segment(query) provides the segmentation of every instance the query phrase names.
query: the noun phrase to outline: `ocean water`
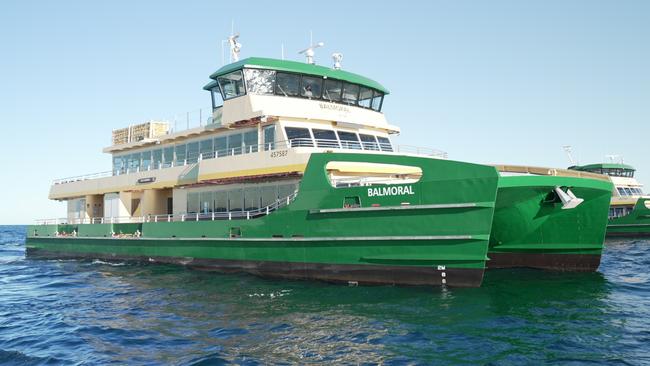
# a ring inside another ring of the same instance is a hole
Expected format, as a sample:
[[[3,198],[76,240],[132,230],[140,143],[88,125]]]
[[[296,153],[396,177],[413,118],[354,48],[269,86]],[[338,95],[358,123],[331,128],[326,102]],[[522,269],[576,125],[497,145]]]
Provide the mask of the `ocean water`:
[[[531,270],[505,270],[488,272],[482,288],[464,289],[373,287],[351,287],[313,282],[269,280],[246,275],[226,275],[189,270],[174,266],[95,261],[26,260],[24,253],[24,226],[0,226],[0,364],[17,365],[172,365],[363,364],[404,365],[436,364],[449,365],[595,365],[650,365],[650,240],[621,240],[608,242],[599,272],[584,274],[562,274]]]

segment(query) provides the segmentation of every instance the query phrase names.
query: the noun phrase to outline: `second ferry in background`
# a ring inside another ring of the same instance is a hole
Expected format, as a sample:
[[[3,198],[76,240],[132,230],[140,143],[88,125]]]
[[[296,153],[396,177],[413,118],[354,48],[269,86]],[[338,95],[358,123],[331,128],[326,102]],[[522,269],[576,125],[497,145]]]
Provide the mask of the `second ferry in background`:
[[[614,185],[614,188],[609,211],[609,219],[607,227],[607,236],[650,236],[650,196],[644,194],[643,189],[643,185],[634,178],[635,169],[632,165],[625,164],[621,161],[617,162],[612,161],[608,163],[602,163],[583,165],[574,165],[568,168],[577,171],[601,174],[609,177]]]

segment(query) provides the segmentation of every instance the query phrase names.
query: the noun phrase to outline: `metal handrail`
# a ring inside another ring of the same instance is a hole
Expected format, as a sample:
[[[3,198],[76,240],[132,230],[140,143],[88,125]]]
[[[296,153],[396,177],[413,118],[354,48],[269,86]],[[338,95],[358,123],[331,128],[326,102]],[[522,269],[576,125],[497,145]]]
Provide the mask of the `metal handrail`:
[[[59,184],[85,180],[101,178],[181,166],[195,163],[202,160],[254,153],[265,151],[284,149],[305,147],[316,148],[328,148],[370,151],[375,151],[385,153],[399,153],[432,156],[447,159],[447,153],[439,150],[408,145],[400,145],[394,146],[389,143],[379,143],[341,140],[301,138],[261,144],[249,145],[223,149],[207,152],[194,154],[189,157],[179,161],[175,160],[170,162],[159,162],[150,161],[145,165],[140,165],[136,167],[123,167],[122,169],[53,180],[53,184]]]
[[[242,219],[251,219],[267,215],[280,208],[287,206],[296,198],[298,191],[296,191],[289,196],[277,200],[271,204],[262,208],[252,210],[240,211],[215,212],[193,213],[167,214],[160,215],[132,216],[100,217],[67,220],[67,218],[43,219],[39,219],[35,220],[37,225],[92,224],[140,223],[160,222],[191,221],[206,221]]]

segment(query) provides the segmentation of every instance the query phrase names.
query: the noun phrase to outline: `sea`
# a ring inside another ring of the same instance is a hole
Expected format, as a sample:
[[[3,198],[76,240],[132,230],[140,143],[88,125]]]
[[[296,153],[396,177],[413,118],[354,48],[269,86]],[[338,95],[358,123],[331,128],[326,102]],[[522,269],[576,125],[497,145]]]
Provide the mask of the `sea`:
[[[373,286],[353,287],[316,282],[263,279],[248,275],[220,274],[187,269],[179,266],[90,260],[37,260],[25,258],[25,226],[0,226],[0,365],[299,365],[318,364],[351,365],[650,365],[650,240],[632,239],[607,241],[600,269],[594,273],[557,273],[535,270],[489,270],[481,288],[449,288]]]

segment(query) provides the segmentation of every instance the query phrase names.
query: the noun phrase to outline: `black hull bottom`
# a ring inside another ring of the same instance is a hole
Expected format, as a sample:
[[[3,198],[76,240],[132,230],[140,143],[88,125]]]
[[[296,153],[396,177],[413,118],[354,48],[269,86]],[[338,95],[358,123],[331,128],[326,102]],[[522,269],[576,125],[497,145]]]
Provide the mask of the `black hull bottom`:
[[[600,264],[601,255],[591,254],[560,254],[538,253],[501,253],[491,252],[487,254],[490,259],[487,263],[487,269],[512,268],[531,268],[558,271],[593,272],[597,270]]]
[[[483,269],[438,268],[417,266],[333,264],[266,261],[250,261],[172,257],[152,257],[116,256],[93,253],[64,253],[32,248],[27,248],[27,256],[35,258],[54,259],[90,259],[135,261],[153,263],[176,264],[186,266],[190,268],[225,273],[246,273],[262,277],[302,280],[317,280],[326,282],[365,285],[444,286],[455,287],[480,287],[484,273]]]

